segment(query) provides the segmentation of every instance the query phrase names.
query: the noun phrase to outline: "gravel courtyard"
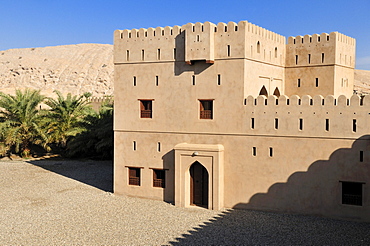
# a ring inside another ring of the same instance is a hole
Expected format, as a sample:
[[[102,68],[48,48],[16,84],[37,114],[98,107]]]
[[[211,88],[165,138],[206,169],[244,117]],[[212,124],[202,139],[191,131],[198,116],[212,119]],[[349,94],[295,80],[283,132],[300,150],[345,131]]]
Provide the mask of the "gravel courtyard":
[[[370,223],[360,223],[341,221],[308,216],[291,215],[239,210],[212,211],[204,209],[191,209],[179,208],[165,202],[112,195],[112,162],[53,160],[35,160],[33,161],[0,161],[0,245],[193,245],[370,245]]]

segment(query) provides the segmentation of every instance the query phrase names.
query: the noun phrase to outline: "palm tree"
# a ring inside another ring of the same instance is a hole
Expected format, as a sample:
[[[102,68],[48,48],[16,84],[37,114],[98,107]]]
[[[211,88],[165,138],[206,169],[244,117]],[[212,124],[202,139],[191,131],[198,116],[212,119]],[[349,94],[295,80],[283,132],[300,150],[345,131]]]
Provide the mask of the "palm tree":
[[[90,114],[92,111],[89,100],[88,99],[91,95],[91,93],[86,93],[80,96],[72,96],[71,93],[68,93],[66,99],[58,90],[54,91],[57,95],[57,99],[50,98],[44,103],[50,107],[47,127],[49,135],[49,142],[53,142],[59,144],[63,148],[65,148],[69,139],[85,130],[84,123],[86,115]]]
[[[93,157],[103,159],[109,159],[113,158],[113,105],[111,101],[107,99],[107,103],[102,105],[100,111],[96,113],[89,115],[86,119],[86,131],[81,132],[77,135],[68,143],[67,154],[72,157],[77,156],[82,157],[84,156],[89,157]]]
[[[46,135],[44,130],[41,126],[44,116],[43,111],[38,109],[39,104],[46,98],[42,95],[41,95],[39,90],[33,90],[27,89],[23,92],[17,89],[15,95],[11,95],[0,92],[0,108],[3,108],[0,112],[0,132],[7,148],[7,149],[14,148],[16,153],[20,153],[23,156],[29,156],[31,145],[34,144],[47,148],[46,143]]]

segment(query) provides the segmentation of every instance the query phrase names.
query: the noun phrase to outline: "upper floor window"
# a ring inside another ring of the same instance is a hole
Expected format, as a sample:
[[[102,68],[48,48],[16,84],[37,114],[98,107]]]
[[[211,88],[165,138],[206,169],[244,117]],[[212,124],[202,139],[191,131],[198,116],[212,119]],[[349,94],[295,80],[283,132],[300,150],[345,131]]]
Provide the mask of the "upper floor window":
[[[165,170],[155,169],[153,169],[153,187],[165,188]]]
[[[141,118],[152,118],[152,100],[140,100],[140,104]]]
[[[200,119],[213,119],[213,100],[199,100],[200,102]]]
[[[133,185],[140,186],[140,176],[141,170],[140,168],[136,168],[130,167],[128,168],[129,174],[129,185]]]

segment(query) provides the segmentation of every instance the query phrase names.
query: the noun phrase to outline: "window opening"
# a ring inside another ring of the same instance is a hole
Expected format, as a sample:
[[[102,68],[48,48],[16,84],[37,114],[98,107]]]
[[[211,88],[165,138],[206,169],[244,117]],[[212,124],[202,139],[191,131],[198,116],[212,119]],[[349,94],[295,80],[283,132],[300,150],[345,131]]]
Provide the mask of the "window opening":
[[[364,152],[362,151],[360,151],[360,162],[363,162],[364,160]]]
[[[200,100],[200,119],[213,119],[213,100]]]
[[[298,62],[298,55],[295,55],[295,63],[297,66]]]
[[[267,97],[268,95],[268,93],[265,87],[266,86],[263,86],[260,91],[259,95],[263,95]]]
[[[196,82],[195,75],[192,75],[192,84],[195,85],[196,85]]]
[[[274,123],[275,121],[274,128],[277,129],[278,129],[279,125],[278,124],[278,118],[275,118]]]
[[[318,87],[319,85],[319,79],[317,77],[315,80],[315,86]]]
[[[197,35],[197,42],[201,41],[200,40],[200,35]]]
[[[320,36],[318,36],[318,42],[320,42]]]
[[[164,36],[164,30],[162,30],[162,36]]]
[[[126,61],[129,61],[130,57],[130,52],[128,49],[126,52]]]
[[[308,64],[310,64],[311,60],[311,54],[308,54]]]
[[[227,55],[229,58],[231,54],[230,53],[230,45],[227,45]]]
[[[136,151],[137,147],[136,145],[136,141],[133,141],[133,150]]]
[[[156,76],[155,81],[157,87],[159,84],[159,76]]]
[[[163,170],[153,169],[153,187],[164,188],[165,188],[165,170]]]
[[[176,58],[176,48],[174,48],[174,54],[173,52],[174,58],[175,60]]]
[[[235,31],[238,31],[238,26],[235,26]]]
[[[352,131],[355,132],[357,131],[357,120],[355,119],[353,119],[352,126]]]
[[[342,182],[342,204],[361,206],[362,206],[362,183],[352,182]]]
[[[260,42],[258,40],[257,45],[257,53],[260,53]]]
[[[225,26],[225,32],[227,32],[227,26]]]
[[[275,48],[275,58],[277,58],[278,52],[278,50],[276,46]]]
[[[324,63],[324,59],[325,59],[324,53],[322,53],[322,59],[321,57],[322,63]]]
[[[273,148],[271,147],[269,147],[269,156],[272,157],[273,157]]]
[[[254,129],[255,127],[255,118],[251,118],[251,129]]]
[[[301,38],[301,42],[304,43],[304,38]]]
[[[136,81],[136,76],[133,76],[133,86],[137,86],[136,85],[137,79]]]
[[[303,130],[303,120],[301,117],[299,120],[299,130]]]
[[[130,167],[128,168],[129,172],[129,185],[133,185],[140,186],[140,175],[141,169],[139,168],[134,168]]]
[[[256,147],[254,147],[253,146],[252,151],[253,156],[256,156]]]
[[[145,49],[142,49],[141,56],[141,60],[144,60],[145,55],[144,50]]]
[[[297,82],[297,87],[300,87],[301,85],[301,80],[299,78]]]
[[[140,100],[140,106],[141,114],[141,118],[152,118],[152,100]]]
[[[221,76],[219,73],[217,79],[217,84],[220,85],[221,85]]]
[[[328,131],[329,131],[329,119],[326,119],[325,122],[325,130]]]
[[[157,144],[157,151],[160,152],[161,152],[161,143],[159,141]]]
[[[160,60],[161,58],[161,53],[159,52],[161,52],[159,48],[157,51],[157,60]]]
[[[329,41],[329,36],[327,36],[327,41]]]

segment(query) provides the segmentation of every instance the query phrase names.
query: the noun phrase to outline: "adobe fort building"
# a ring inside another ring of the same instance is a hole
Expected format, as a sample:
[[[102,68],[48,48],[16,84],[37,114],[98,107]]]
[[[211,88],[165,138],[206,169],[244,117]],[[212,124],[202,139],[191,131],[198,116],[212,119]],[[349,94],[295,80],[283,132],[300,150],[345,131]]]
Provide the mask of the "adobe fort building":
[[[370,123],[370,97],[362,98],[353,94],[355,56],[355,40],[337,32],[291,37],[286,41],[285,37],[242,20],[237,24],[233,22],[214,24],[208,22],[161,28],[118,30],[114,32],[115,96],[115,125],[114,193],[167,201],[183,207],[198,206],[210,209],[237,208],[268,210],[320,215],[355,220],[370,221]]]

